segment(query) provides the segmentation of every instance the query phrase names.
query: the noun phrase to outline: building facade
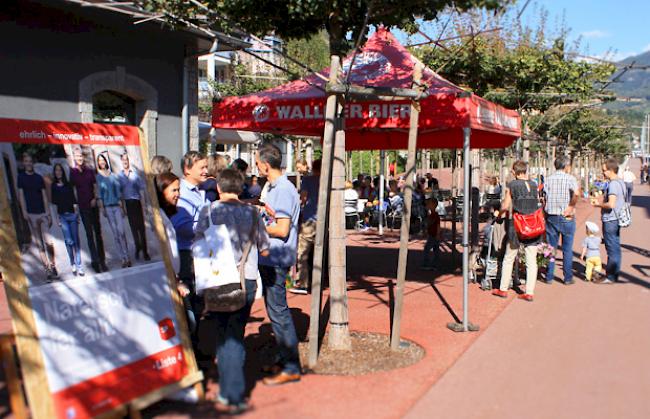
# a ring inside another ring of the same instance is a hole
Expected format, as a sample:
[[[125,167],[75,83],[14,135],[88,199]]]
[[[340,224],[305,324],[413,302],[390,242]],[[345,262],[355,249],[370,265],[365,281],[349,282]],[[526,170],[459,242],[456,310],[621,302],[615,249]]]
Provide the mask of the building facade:
[[[198,74],[197,57],[217,45],[214,38],[198,30],[176,29],[150,18],[143,12],[122,2],[111,2],[95,0],[5,0],[0,3],[0,38],[4,40],[0,49],[0,76],[3,81],[0,88],[0,117],[78,122],[124,123],[139,126],[146,135],[150,155],[161,154],[168,156],[177,168],[183,152],[198,147]]]

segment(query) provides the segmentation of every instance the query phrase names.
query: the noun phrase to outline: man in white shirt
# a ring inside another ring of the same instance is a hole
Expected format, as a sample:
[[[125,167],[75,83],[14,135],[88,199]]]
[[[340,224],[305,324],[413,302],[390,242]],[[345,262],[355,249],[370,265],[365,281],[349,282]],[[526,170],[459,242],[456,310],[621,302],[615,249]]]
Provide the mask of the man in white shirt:
[[[626,193],[625,198],[627,203],[631,206],[632,199],[632,195],[634,182],[637,179],[633,172],[630,169],[627,165],[623,174],[623,180],[625,184],[626,188]]]

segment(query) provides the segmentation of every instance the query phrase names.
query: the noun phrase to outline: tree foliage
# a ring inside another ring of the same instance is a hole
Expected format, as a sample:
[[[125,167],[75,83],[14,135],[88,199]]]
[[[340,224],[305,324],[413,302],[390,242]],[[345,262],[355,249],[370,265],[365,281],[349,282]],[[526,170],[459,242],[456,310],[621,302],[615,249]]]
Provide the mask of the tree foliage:
[[[284,39],[303,39],[316,34],[323,29],[328,32],[330,51],[339,55],[344,53],[352,46],[346,36],[351,34],[351,39],[357,39],[360,33],[366,31],[366,24],[398,28],[410,31],[416,30],[420,22],[434,20],[443,9],[452,6],[459,10],[466,10],[476,7],[483,7],[487,9],[499,9],[512,0],[264,0],[203,0],[201,3],[208,7],[210,11],[198,7],[192,2],[181,0],[140,0],[139,3],[151,10],[182,18],[191,21],[208,17],[215,28],[227,32],[240,28],[247,32],[262,35],[272,32]]]
[[[592,63],[574,60],[571,48],[567,47],[567,32],[561,29],[558,34],[549,35],[544,14],[539,17],[537,29],[527,27],[517,18],[487,16],[473,13],[471,18],[465,20],[462,15],[456,19],[454,32],[459,38],[444,42],[439,46],[422,47],[414,51],[426,64],[451,81],[464,87],[485,98],[521,112],[544,112],[554,106],[567,103],[589,101],[601,94],[601,88],[616,69],[611,63]],[[498,30],[473,36],[477,27],[501,28]]]
[[[574,59],[579,49],[579,44],[567,45],[567,29],[562,27],[555,31],[549,30],[546,23],[546,14],[542,11],[537,18],[535,27],[529,27],[523,24],[519,17],[506,13],[497,17],[479,13],[471,13],[450,18],[453,22],[453,38],[438,45],[421,47],[414,51],[424,63],[449,80],[487,99],[520,112],[526,131],[524,135],[530,138],[545,140],[556,137],[562,145],[573,151],[580,151],[589,143],[591,149],[603,154],[618,154],[624,148],[625,142],[621,140],[620,130],[600,128],[598,124],[612,126],[617,124],[603,112],[581,107],[614,97],[604,89],[615,70],[615,66],[611,63],[578,61]],[[476,27],[501,29],[476,35]],[[532,145],[532,150],[545,148],[545,143]]]
[[[319,71],[329,66],[330,62],[329,45],[327,33],[323,30],[307,38],[299,39],[292,39],[288,40],[285,46],[285,51],[288,56],[305,65],[313,70]],[[289,60],[286,63],[288,70],[302,77],[308,75],[309,71]]]

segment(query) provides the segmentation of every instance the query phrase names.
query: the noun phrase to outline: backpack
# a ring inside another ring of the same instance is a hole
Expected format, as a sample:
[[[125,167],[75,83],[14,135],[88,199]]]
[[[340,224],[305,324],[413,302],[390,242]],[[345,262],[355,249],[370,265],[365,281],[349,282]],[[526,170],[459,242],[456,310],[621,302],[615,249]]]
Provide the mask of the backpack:
[[[613,210],[617,218],[619,227],[626,228],[630,226],[632,222],[631,208],[627,201],[627,190],[626,186],[623,181],[618,180],[622,184],[623,192],[623,197],[624,201],[623,205],[620,210],[617,211],[616,209]]]

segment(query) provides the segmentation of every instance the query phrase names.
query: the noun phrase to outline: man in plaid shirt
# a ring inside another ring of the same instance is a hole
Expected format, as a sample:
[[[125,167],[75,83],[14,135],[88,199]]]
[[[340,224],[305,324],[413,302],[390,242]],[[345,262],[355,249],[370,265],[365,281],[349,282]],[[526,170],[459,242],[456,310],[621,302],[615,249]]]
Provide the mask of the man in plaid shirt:
[[[572,267],[573,253],[573,242],[576,229],[575,217],[575,208],[579,195],[579,186],[575,177],[570,174],[570,159],[566,156],[560,156],[553,162],[557,172],[547,178],[544,187],[546,222],[546,234],[548,244],[553,247],[554,253],[557,248],[560,236],[562,236],[563,268],[564,284],[569,285],[574,283]],[[553,256],[547,268],[546,283],[551,284],[554,278],[555,260]]]

